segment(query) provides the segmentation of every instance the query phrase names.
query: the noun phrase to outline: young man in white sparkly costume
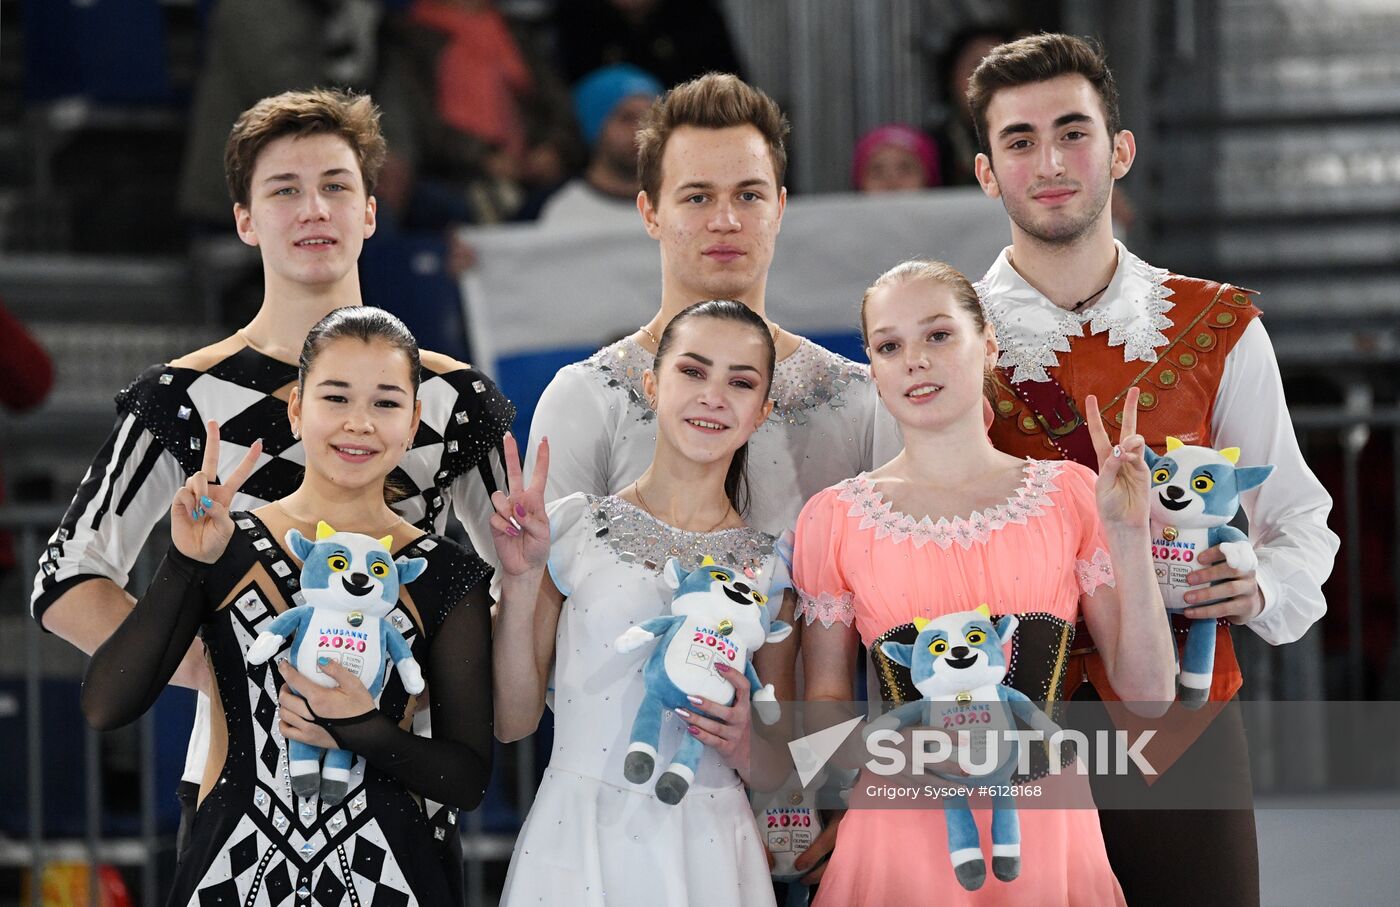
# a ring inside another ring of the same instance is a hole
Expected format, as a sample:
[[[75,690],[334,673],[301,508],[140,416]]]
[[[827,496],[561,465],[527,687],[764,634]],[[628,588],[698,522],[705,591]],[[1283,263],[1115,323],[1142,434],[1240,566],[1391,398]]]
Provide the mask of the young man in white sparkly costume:
[[[676,313],[701,300],[732,298],[764,318],[775,344],[777,359],[771,389],[773,413],[749,440],[746,472],[751,501],[744,516],[751,527],[778,536],[791,529],[806,499],[829,485],[884,463],[902,446],[896,425],[881,405],[867,366],[847,359],[779,326],[765,311],[766,283],[785,206],[786,118],[772,98],[730,74],[710,74],[674,87],[651,107],[638,134],[640,191],[636,204],[649,235],[659,243],[662,269],[661,304],[653,317],[632,334],[559,372],[542,395],[533,417],[527,474],[532,474],[539,439],[548,437],[551,448],[547,500],[582,491],[597,495],[616,494],[636,482],[652,460],[657,434],[652,404],[643,390],[643,372],[652,366],[659,337]],[[695,504],[682,499],[657,503],[657,517],[673,525],[685,525]],[[837,827],[832,823],[797,863],[806,870],[829,851]],[[792,689],[792,677],[774,679],[780,690]],[[795,655],[798,634],[781,644]],[[804,881],[817,881],[820,869]]]
[[[657,313],[637,331],[582,361],[562,368],[541,397],[532,422],[531,439],[549,437],[552,450],[548,495],[551,500],[573,492],[616,493],[636,480],[650,462],[656,439],[655,416],[642,389],[642,372],[651,366],[661,331],[679,311],[708,298],[737,300],[765,319],[777,349],[773,415],[752,439],[747,472],[752,498],[746,517],[752,527],[777,535],[791,528],[804,501],[827,485],[884,462],[898,450],[897,430],[880,406],[867,367],[830,352],[780,326],[767,316],[765,285],[785,207],[786,118],[771,98],[732,75],[711,74],[673,88],[650,109],[638,134],[640,191],[636,204],[650,236],[659,242],[662,268],[661,300]]]
[[[376,225],[375,183],[386,152],[377,109],[368,97],[318,90],[287,93],[262,100],[240,116],[229,137],[224,163],[239,237],[262,254],[265,298],[251,322],[228,338],[165,364],[152,366],[117,396],[118,419],[41,557],[31,604],[32,615],[47,629],[91,654],[129,614],[134,600],[124,590],[132,566],[177,489],[202,466],[206,421],[218,422],[220,477],[226,476],[258,441],[262,446],[254,470],[232,501],[233,509],[250,510],[291,493],[300,481],[306,454],[288,421],[287,398],[297,381],[298,360],[309,329],[335,308],[362,305],[356,261]],[[442,533],[453,506],[478,549],[490,552],[490,493],[504,486],[500,455],[502,438],[513,417],[513,408],[487,376],[444,355],[422,352],[422,421],[412,447],[389,477],[395,511],[424,531]],[[202,691],[180,791],[188,815],[204,773],[208,740],[208,667],[202,644],[195,641],[173,679],[176,684]]]
[[[987,196],[1001,200],[1010,218],[1012,241],[976,286],[1001,348],[992,440],[1003,451],[1039,458],[1069,458],[1095,465],[1082,403],[1091,393],[1103,402],[1104,421],[1121,424],[1129,388],[1139,388],[1137,425],[1150,447],[1163,452],[1168,434],[1189,444],[1240,448],[1243,462],[1274,465],[1276,472],[1263,486],[1242,495],[1258,566],[1249,572],[1227,566],[1217,547],[1204,552],[1188,583],[1220,585],[1187,593],[1188,617],[1219,619],[1211,700],[1221,705],[1234,699],[1242,681],[1231,638],[1231,626],[1246,626],[1274,646],[1298,640],[1327,610],[1321,586],[1330,573],[1339,540],[1325,525],[1332,501],[1301,456],[1287,409],[1275,354],[1248,289],[1190,278],[1147,265],[1114,239],[1109,214],[1114,182],[1129,172],[1135,152],[1135,137],[1121,126],[1113,77],[1099,49],[1076,37],[1043,34],[1001,45],[986,55],[969,82],[968,96],[978,135],[977,176]],[[1173,766],[1178,778],[1225,778],[1239,809],[1113,809],[1114,797],[1127,791],[1144,805],[1171,806],[1167,774],[1149,790],[1139,777],[1095,791],[1109,857],[1131,904],[1258,903],[1258,863],[1245,740],[1237,709],[1205,708],[1180,741],[1195,740]],[[1116,699],[1092,640],[1077,633],[1065,697]]]

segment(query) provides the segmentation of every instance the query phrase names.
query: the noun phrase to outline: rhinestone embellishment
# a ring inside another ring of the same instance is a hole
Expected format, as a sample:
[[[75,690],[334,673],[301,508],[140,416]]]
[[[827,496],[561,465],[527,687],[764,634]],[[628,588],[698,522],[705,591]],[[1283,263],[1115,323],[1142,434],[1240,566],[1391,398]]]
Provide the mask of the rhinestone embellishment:
[[[669,557],[676,556],[687,570],[695,569],[707,554],[721,563],[738,568],[754,579],[762,569],[766,558],[773,554],[774,537],[747,527],[707,533],[679,530],[662,523],[633,505],[615,496],[600,498],[589,496],[589,508],[598,528],[596,532],[624,563],[636,563],[653,572],[659,572]]]

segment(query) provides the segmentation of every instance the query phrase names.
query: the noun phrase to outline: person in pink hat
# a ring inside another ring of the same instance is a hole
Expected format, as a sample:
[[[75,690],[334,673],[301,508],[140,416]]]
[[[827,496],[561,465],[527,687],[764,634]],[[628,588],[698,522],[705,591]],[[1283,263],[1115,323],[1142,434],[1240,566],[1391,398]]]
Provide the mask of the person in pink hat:
[[[924,133],[910,126],[895,123],[878,127],[865,133],[854,147],[852,167],[852,185],[857,192],[866,193],[918,190],[942,185],[937,145]]]

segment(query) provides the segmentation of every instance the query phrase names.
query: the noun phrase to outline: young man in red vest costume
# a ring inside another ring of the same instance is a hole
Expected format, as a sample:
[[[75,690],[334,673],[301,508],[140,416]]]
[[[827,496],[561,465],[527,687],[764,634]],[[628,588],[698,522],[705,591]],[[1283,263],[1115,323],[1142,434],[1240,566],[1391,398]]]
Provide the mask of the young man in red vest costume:
[[[1120,126],[1114,78],[1098,48],[1073,36],[1042,34],[1001,45],[986,55],[969,82],[968,95],[978,133],[977,178],[988,196],[1002,200],[1011,221],[1012,241],[976,286],[1001,347],[992,439],[1003,450],[1035,458],[1069,458],[1096,465],[1083,414],[1085,397],[1096,394],[1106,423],[1121,424],[1127,389],[1140,388],[1138,429],[1159,453],[1169,434],[1188,444],[1241,448],[1245,462],[1277,466],[1271,481],[1242,497],[1259,566],[1245,575],[1228,567],[1215,547],[1204,552],[1189,582],[1223,584],[1187,594],[1192,618],[1219,618],[1212,702],[1232,701],[1243,682],[1231,639],[1231,625],[1248,627],[1274,646],[1298,640],[1327,609],[1320,588],[1330,571],[1339,541],[1326,525],[1331,499],[1302,459],[1292,428],[1273,350],[1248,290],[1167,272],[1144,263],[1113,238],[1110,214],[1113,183],[1129,171],[1135,154],[1135,137]],[[1100,813],[1109,856],[1129,904],[1259,903],[1258,864],[1253,809],[1182,810],[1109,808]],[[1237,709],[1205,709],[1186,737],[1195,741],[1172,764],[1232,779],[1249,805],[1248,754]],[[1101,661],[1081,625],[1065,698],[1115,700]]]

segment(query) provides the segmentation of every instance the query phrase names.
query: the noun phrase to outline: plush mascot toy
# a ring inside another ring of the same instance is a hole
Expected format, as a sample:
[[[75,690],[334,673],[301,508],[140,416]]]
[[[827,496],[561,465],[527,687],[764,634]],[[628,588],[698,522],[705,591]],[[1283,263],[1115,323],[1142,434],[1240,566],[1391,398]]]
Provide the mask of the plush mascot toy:
[[[1004,650],[1019,622],[1013,615],[993,618],[985,604],[975,610],[945,615],[935,620],[915,618],[918,635],[913,644],[880,643],[880,651],[889,659],[910,669],[912,682],[925,698],[907,703],[868,725],[866,735],[914,724],[951,731],[961,752],[959,763],[962,768],[986,768],[973,775],[978,786],[993,786],[992,861],[994,876],[1007,883],[1017,878],[1021,869],[1019,819],[1014,797],[1008,792],[1011,778],[1019,760],[1019,745],[1014,734],[1016,718],[1048,737],[1061,729],[1021,692],[1002,683],[1007,667]],[[986,879],[986,866],[967,796],[946,794],[943,798],[951,859],[956,877],[966,890],[978,890]],[[965,782],[966,777],[949,775],[948,781]]]
[[[664,710],[693,708],[687,696],[699,696],[727,706],[734,700],[735,688],[718,673],[716,665],[722,664],[745,675],[752,687],[752,700],[761,720],[771,725],[780,715],[772,685],[762,686],[749,660],[751,652],[768,642],[778,642],[790,635],[792,627],[772,617],[767,597],[746,583],[742,574],[706,557],[699,568],[687,573],[673,556],[662,570],[667,584],[674,591],[670,616],[653,618],[620,634],[614,645],[621,654],[631,652],[657,637],[661,639],[643,668],[646,693],[633,724],[623,775],[635,785],[648,781],[654,772]],[[686,734],[670,764],[654,786],[658,800],[671,805],[679,803],[693,781],[704,745],[692,735]]]
[[[337,686],[320,668],[334,659],[362,681],[377,703],[386,675],[386,655],[394,661],[405,688],[412,695],[425,689],[421,670],[403,636],[385,619],[397,602],[400,585],[416,580],[428,566],[425,558],[391,558],[392,535],[379,539],[360,534],[337,531],[320,521],[314,542],[292,528],[285,537],[289,549],[304,563],[299,582],[306,604],[287,610],[271,622],[249,648],[246,658],[250,664],[261,664],[282,648],[287,638],[292,635],[291,660],[296,670],[322,687]],[[325,805],[338,804],[348,792],[353,753],[338,749],[327,750],[321,767],[322,747],[288,740],[289,773],[293,790],[302,799],[319,794]]]
[[[1183,597],[1190,588],[1185,577],[1198,568],[1197,559],[1207,549],[1218,544],[1227,564],[1238,572],[1252,572],[1257,566],[1257,557],[1245,533],[1228,524],[1238,511],[1240,493],[1260,485],[1275,468],[1271,465],[1238,467],[1239,448],[1216,451],[1207,447],[1185,445],[1175,437],[1167,437],[1167,454],[1159,456],[1149,449],[1144,452],[1151,472],[1151,523],[1154,567],[1167,611],[1179,614],[1187,605]],[[1216,635],[1214,618],[1191,619],[1178,674],[1178,698],[1187,708],[1198,708],[1208,699],[1213,675]]]

